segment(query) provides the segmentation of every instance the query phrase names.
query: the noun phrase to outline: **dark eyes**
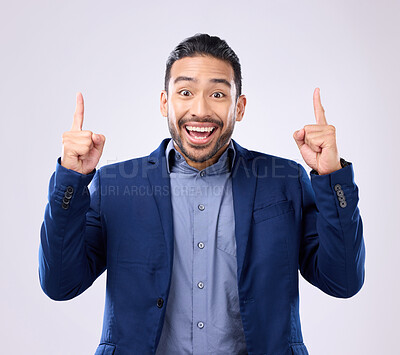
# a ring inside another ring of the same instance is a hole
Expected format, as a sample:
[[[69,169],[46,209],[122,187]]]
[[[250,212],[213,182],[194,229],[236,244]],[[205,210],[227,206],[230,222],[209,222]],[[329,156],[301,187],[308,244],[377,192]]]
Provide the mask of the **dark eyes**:
[[[186,90],[181,90],[179,93],[184,96],[190,96],[191,95],[190,91]]]
[[[180,95],[188,97],[192,95],[192,93],[188,90],[183,90],[179,91],[179,93]],[[221,98],[225,96],[223,93],[219,92],[215,92],[211,95],[215,98]]]

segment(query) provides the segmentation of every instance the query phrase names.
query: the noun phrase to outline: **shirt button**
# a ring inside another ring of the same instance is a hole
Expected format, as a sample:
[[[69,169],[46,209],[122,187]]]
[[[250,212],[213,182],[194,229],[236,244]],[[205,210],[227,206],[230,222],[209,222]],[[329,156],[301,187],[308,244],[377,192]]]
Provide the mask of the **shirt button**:
[[[202,211],[206,208],[205,207],[203,204],[199,204],[198,207],[199,210]]]
[[[205,245],[203,242],[200,242],[197,244],[198,248],[203,249]]]
[[[202,329],[203,327],[204,329],[204,323],[200,321],[200,322],[197,323],[198,328]]]
[[[204,283],[200,281],[201,282],[198,282],[197,286],[199,287],[197,288],[203,289],[204,287]]]
[[[201,171],[200,174],[201,177],[204,177],[206,175],[205,171]]]

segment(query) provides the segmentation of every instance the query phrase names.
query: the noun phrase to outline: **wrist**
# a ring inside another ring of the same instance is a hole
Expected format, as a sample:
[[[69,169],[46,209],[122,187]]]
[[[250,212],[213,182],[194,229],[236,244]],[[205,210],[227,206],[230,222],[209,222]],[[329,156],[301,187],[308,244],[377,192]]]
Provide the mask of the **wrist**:
[[[351,163],[342,158],[340,158],[340,161],[337,167],[337,169],[332,171],[331,173],[347,166],[351,164]],[[325,175],[327,174],[322,174],[318,173],[318,171],[314,169],[312,169],[310,173],[314,175]]]

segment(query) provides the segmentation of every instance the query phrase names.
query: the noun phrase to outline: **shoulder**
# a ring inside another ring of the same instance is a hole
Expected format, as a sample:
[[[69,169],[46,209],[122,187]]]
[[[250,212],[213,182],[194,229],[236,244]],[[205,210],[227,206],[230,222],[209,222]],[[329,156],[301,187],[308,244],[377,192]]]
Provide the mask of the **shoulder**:
[[[146,174],[146,169],[153,169],[158,167],[162,164],[166,164],[165,159],[165,149],[170,139],[166,138],[160,144],[152,153],[148,155],[135,158],[103,166],[99,170],[101,176],[126,178],[144,177]]]
[[[119,162],[106,165],[99,168],[98,173],[102,179],[113,179],[117,178],[118,179],[125,178],[129,179],[138,177],[143,175],[142,173],[143,171],[149,163],[149,156],[145,156],[141,157],[135,158]]]
[[[288,176],[286,175],[296,176],[304,170],[301,165],[294,160],[254,150],[249,150],[242,147],[235,143],[236,153],[237,151],[236,168],[239,168],[241,165],[250,169],[259,177],[261,176],[265,177]]]

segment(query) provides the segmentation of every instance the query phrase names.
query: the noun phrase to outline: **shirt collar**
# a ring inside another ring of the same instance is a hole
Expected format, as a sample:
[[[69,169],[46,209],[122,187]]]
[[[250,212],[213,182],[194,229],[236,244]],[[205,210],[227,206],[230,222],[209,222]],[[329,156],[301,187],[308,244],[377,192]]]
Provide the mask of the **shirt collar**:
[[[198,173],[199,170],[187,164],[186,160],[184,158],[175,148],[173,143],[173,139],[170,139],[165,151],[166,160],[168,173],[171,173],[172,170],[183,173]],[[209,175],[226,173],[232,170],[235,158],[236,152],[232,141],[231,139],[227,149],[223,153],[216,163],[204,169]]]

